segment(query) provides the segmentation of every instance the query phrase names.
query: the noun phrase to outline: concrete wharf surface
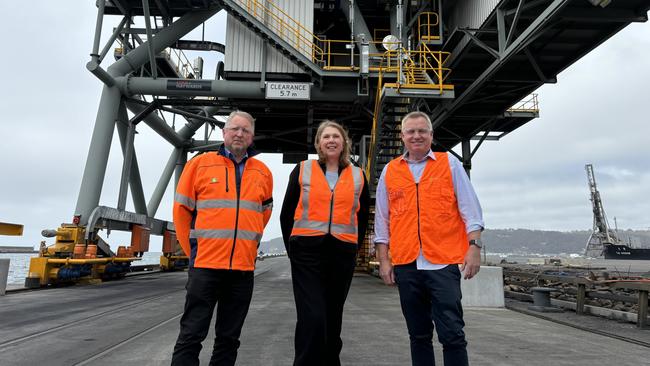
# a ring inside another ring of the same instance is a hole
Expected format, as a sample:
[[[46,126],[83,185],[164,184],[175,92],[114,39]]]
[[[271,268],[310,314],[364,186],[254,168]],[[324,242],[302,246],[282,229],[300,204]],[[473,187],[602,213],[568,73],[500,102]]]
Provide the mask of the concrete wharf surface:
[[[0,365],[168,365],[177,334],[184,301],[186,272],[145,274],[98,285],[81,285],[36,291],[12,292],[0,299]],[[566,324],[559,324],[540,317],[506,309],[465,308],[465,317],[471,365],[650,365],[650,330],[639,330],[630,325],[592,317],[579,317],[569,314],[550,314]],[[356,274],[345,309],[342,337],[344,344],[341,359],[343,365],[410,365],[408,338],[396,288],[384,286],[379,279],[363,274]],[[288,258],[280,257],[258,262],[254,294],[249,314],[243,329],[237,365],[291,365],[293,354],[293,334],[295,323],[295,312]],[[212,331],[205,340],[200,363],[208,365],[213,336]],[[441,348],[436,344],[437,365],[442,365]],[[510,305],[525,312],[525,305]],[[600,330],[603,334],[585,331],[589,328]]]

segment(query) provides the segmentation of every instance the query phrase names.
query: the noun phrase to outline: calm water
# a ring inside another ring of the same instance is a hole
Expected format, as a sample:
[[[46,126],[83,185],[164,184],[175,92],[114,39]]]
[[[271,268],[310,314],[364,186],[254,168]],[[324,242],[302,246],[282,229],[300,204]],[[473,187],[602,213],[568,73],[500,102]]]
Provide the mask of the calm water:
[[[7,284],[23,284],[29,268],[30,258],[38,255],[35,253],[0,253],[0,258],[10,258],[10,263]],[[160,259],[161,252],[146,252],[143,256],[142,260],[133,262],[134,265],[151,264],[158,264]]]
[[[616,272],[617,271],[623,274],[630,272],[650,272],[650,260],[611,260],[577,257],[562,257],[562,263],[565,264],[596,267],[603,267],[610,271]],[[28,271],[30,258],[37,255],[30,253],[16,253],[14,254],[0,253],[0,258],[10,258],[10,266],[7,284],[23,284]],[[499,263],[501,259],[505,258],[508,262],[517,262],[523,264],[527,263],[530,258],[557,258],[557,256],[540,256],[532,257],[524,256],[504,255],[496,256],[488,254],[488,262],[495,263]],[[161,252],[146,252],[141,260],[133,263],[137,265],[144,264],[158,264]]]

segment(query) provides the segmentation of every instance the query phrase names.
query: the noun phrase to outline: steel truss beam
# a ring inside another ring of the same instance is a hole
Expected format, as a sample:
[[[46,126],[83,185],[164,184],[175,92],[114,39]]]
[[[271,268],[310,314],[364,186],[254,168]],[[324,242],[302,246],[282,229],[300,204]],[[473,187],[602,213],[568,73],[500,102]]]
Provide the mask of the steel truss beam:
[[[503,10],[498,9],[497,20],[499,27],[499,57],[469,86],[439,114],[432,119],[434,129],[440,125],[454,112],[474,95],[478,90],[482,86],[512,57],[528,46],[531,42],[542,34],[545,28],[558,13],[568,4],[569,0],[553,0],[547,7],[510,45],[505,46],[505,36],[504,17]]]
[[[115,77],[116,84],[125,95],[135,95],[139,94],[165,96],[212,96],[232,98],[241,98],[264,99],[265,95],[258,82],[254,81],[212,80],[192,80],[159,78],[155,80],[145,77],[125,77]],[[352,83],[343,83],[337,84],[331,83],[324,89],[312,88],[310,101],[348,102],[357,98],[356,89],[351,87]]]
[[[78,217],[80,225],[85,225],[93,209],[98,206],[106,170],[115,123],[118,118],[122,94],[117,87],[105,82],[100,101],[98,111],[87,157],[74,215]],[[147,62],[150,46],[155,55],[170,46],[190,31],[217,13],[220,9],[216,7],[208,10],[201,10],[188,13],[169,26],[160,30],[150,42],[146,42],[125,55],[107,69],[106,74],[112,78],[124,76],[137,70]],[[96,69],[101,70],[98,65]]]

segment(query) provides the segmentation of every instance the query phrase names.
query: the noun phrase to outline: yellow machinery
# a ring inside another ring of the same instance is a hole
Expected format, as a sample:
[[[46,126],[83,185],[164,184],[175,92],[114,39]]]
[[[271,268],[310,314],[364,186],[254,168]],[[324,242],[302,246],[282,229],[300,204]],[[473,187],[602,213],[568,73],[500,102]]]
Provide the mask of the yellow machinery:
[[[41,233],[46,237],[55,237],[55,243],[49,246],[42,242],[38,257],[31,258],[28,276],[25,281],[25,286],[29,288],[35,288],[52,284],[61,284],[79,282],[91,282],[124,277],[126,273],[131,272],[131,263],[140,260],[143,253],[148,251],[149,245],[150,230],[142,225],[131,225],[131,246],[119,246],[115,254],[99,236],[95,241],[87,241],[85,227],[72,224],[64,224],[56,230],[45,230]],[[178,246],[175,233],[166,230],[164,236],[167,250],[161,258],[161,268],[168,270],[179,268],[187,264],[187,257],[176,255],[172,255],[171,250]]]
[[[163,245],[162,249],[163,253],[160,258],[160,269],[164,271],[168,271],[185,268],[189,265],[189,258],[184,255],[177,240],[175,232],[169,231],[165,231],[163,235]]]
[[[23,225],[0,222],[0,235],[17,236],[22,236],[23,232]]]

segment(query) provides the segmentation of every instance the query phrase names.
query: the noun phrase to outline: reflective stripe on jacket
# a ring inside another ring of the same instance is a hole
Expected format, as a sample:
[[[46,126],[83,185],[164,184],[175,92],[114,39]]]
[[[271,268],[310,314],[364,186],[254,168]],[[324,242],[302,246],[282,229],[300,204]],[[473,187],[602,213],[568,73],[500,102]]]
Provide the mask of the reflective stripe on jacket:
[[[407,264],[416,260],[421,248],[425,258],[431,263],[442,264],[463,263],[468,246],[466,229],[457,205],[447,154],[435,152],[436,160],[428,159],[419,183],[415,183],[407,162],[402,157],[392,160],[386,169],[385,181],[388,195],[390,224],[390,233],[389,248],[393,264]]]
[[[217,269],[254,270],[258,246],[263,234],[263,230],[271,216],[273,183],[271,173],[264,163],[254,158],[248,158],[245,162],[241,180],[240,192],[237,192],[235,165],[230,159],[216,153],[205,153],[197,156],[188,162],[179,180],[173,208],[175,226],[178,239],[184,251],[190,258],[191,265],[195,267]]]
[[[295,212],[293,229],[290,236],[318,236],[330,233],[339,240],[355,244],[357,243],[358,233],[357,213],[359,209],[359,201],[364,181],[362,169],[350,164],[342,170],[333,189],[330,189],[324,173],[316,160],[306,160],[301,163],[299,182],[301,187],[300,198]]]

